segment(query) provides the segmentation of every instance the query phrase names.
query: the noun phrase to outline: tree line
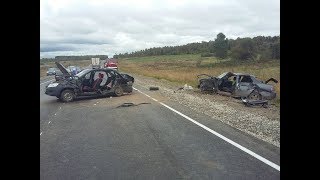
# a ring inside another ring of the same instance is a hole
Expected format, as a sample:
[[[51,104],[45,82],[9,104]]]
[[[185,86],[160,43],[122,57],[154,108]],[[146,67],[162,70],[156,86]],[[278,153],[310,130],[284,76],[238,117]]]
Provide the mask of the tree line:
[[[108,58],[108,55],[85,55],[81,56],[55,56],[55,58],[41,58],[40,61],[72,61],[87,60],[91,60],[91,58],[100,58],[100,60],[104,60]]]
[[[223,33],[219,33],[214,41],[203,41],[200,43],[190,43],[185,45],[175,46],[155,47],[129,53],[118,54],[114,55],[114,58],[142,57],[144,56],[167,55],[195,54],[201,54],[202,57],[207,57],[214,56],[222,59],[227,58],[231,58],[235,60],[262,60],[276,59],[280,60],[280,36],[259,36],[252,38],[246,38],[228,39]]]

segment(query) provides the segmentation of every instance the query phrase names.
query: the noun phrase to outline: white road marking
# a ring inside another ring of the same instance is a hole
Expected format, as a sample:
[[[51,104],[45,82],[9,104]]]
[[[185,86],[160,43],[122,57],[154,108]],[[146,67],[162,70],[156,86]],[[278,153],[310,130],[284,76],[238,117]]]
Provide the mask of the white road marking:
[[[55,79],[53,79],[42,83],[40,83],[40,86],[43,84],[53,81]]]
[[[42,131],[40,134],[41,137],[42,133]]]
[[[204,129],[220,138],[234,146],[245,152],[259,160],[270,166],[279,171],[280,171],[280,166],[274,163],[259,155],[248,149],[233,141],[220,134],[204,125],[198,122],[184,114],[163,103],[162,102],[158,102],[162,105],[167,108],[183,117]],[[146,94],[135,88],[132,88],[143,94],[147,96],[156,101],[159,101],[155,99]]]
[[[151,97],[151,99],[157,102],[158,102],[158,100]]]

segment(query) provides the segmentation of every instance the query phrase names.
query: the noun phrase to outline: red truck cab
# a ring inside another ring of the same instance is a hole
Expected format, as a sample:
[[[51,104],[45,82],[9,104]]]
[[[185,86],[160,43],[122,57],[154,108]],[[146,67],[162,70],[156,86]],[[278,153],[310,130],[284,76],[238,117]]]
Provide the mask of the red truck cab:
[[[104,65],[105,68],[109,68],[113,69],[118,70],[118,64],[116,60],[114,59],[110,59],[106,60],[106,61]]]

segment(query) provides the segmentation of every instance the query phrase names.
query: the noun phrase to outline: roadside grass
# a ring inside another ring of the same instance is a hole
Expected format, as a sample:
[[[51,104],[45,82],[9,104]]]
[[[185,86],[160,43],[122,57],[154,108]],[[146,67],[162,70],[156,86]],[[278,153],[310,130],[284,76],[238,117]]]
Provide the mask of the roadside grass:
[[[273,102],[276,106],[280,106],[280,62],[275,60],[263,61],[258,61],[236,62],[228,59],[220,60],[214,57],[200,57],[200,55],[169,55],[159,56],[139,57],[119,59],[119,69],[122,71],[134,73],[159,79],[163,79],[175,82],[181,85],[188,84],[194,87],[198,86],[197,74],[208,74],[213,76],[217,76],[224,72],[230,71],[233,72],[239,72],[252,74],[262,80],[266,80],[272,77],[279,81],[275,86],[275,89],[277,93],[277,98]]]

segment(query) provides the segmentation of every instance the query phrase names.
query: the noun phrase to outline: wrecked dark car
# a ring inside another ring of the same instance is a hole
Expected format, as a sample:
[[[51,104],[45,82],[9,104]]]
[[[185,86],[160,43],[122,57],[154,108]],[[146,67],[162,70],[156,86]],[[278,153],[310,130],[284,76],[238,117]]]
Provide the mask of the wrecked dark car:
[[[78,97],[84,97],[93,96],[95,97],[111,95],[120,96],[124,93],[131,93],[133,89],[132,84],[133,86],[134,78],[127,74],[121,74],[115,70],[109,69],[86,69],[75,75],[71,75],[64,66],[57,62],[56,63],[57,67],[59,68],[63,75],[59,80],[52,83],[46,86],[45,94],[52,96],[55,96],[64,102],[69,102],[73,100]]]
[[[276,97],[276,93],[274,89],[273,85],[267,84],[272,81],[276,83],[278,82],[275,78],[271,78],[264,82],[258,79],[254,76],[249,74],[239,73],[226,72],[216,77],[205,74],[201,74],[197,76],[199,81],[198,88],[202,91],[208,91],[238,98],[246,98],[250,100],[271,100]]]

